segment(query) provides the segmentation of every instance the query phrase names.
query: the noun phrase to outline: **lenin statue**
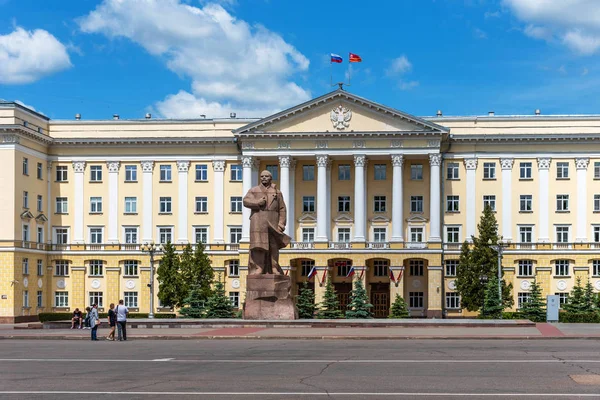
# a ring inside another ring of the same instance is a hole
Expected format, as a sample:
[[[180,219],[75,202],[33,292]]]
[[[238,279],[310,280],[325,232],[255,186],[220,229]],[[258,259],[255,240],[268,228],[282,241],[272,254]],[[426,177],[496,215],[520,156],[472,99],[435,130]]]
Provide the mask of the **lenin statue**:
[[[290,237],[284,233],[286,222],[286,206],[282,194],[272,182],[272,174],[267,170],[261,172],[259,185],[250,189],[243,199],[243,205],[251,210],[250,220],[249,255],[249,275],[269,274],[284,275],[279,263],[279,249],[286,247],[290,242]]]

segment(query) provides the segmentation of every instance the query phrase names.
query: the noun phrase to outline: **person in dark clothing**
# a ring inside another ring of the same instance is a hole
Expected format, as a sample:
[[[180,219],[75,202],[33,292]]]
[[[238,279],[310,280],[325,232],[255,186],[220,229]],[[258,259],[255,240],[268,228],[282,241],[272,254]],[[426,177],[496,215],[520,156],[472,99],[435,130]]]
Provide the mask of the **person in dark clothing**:
[[[113,341],[115,340],[116,318],[116,312],[114,311],[114,307],[115,307],[114,303],[111,303],[110,306],[108,313],[108,324],[109,322],[110,331],[107,337],[106,336],[106,340],[110,340]]]

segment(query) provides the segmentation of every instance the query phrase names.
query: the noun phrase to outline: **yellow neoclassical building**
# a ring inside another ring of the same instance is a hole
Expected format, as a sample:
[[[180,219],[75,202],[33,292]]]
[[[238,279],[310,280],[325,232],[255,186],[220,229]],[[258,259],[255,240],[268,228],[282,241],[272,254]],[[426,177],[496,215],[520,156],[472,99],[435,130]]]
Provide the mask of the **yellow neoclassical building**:
[[[69,311],[97,302],[102,309],[122,298],[133,311],[150,311],[150,258],[139,246],[145,242],[173,242],[180,249],[186,244],[202,241],[236,308],[243,303],[247,270],[249,213],[242,205],[242,197],[258,180],[259,171],[268,169],[287,201],[287,232],[294,242],[280,253],[281,263],[298,287],[314,265],[319,273],[310,281],[318,302],[323,297],[325,276],[331,276],[343,306],[351,288],[350,268],[364,281],[378,317],[388,316],[390,302],[398,292],[405,298],[414,317],[463,316],[454,283],[460,244],[474,234],[485,203],[495,210],[501,235],[507,243],[502,263],[505,279],[514,285],[515,308],[528,298],[530,284],[535,277],[546,294],[558,294],[563,302],[579,276],[600,292],[600,115],[543,115],[538,111],[528,116],[448,116],[416,117],[343,91],[338,90],[263,119],[211,119],[169,120],[155,119],[123,120],[116,116],[107,120],[51,120],[16,103],[0,102],[0,215],[0,321],[28,320],[40,312]],[[153,312],[166,311],[155,298]]]

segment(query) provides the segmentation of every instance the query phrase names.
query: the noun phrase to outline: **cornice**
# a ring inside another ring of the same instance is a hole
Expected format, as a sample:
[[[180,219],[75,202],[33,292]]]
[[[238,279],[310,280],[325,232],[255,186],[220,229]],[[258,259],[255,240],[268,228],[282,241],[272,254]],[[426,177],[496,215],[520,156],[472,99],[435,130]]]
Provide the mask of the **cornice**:
[[[323,138],[349,138],[347,137],[357,138],[378,137],[387,138],[391,137],[395,138],[408,136],[419,137],[441,137],[444,133],[431,130],[415,131],[346,131],[336,132],[338,131],[312,132],[272,132],[255,130],[257,131],[245,132],[240,140],[251,139],[293,138],[302,138],[306,139]]]
[[[581,134],[550,133],[552,134],[450,134],[449,137],[450,141],[455,142],[501,142],[505,144],[528,142],[546,142],[559,143],[579,141],[584,142],[598,141],[600,138],[600,133]]]
[[[63,146],[84,146],[95,145],[112,146],[135,145],[179,145],[183,146],[192,145],[204,145],[227,144],[236,144],[235,138],[217,138],[213,137],[209,138],[186,137],[184,138],[97,138],[55,138],[52,144]]]
[[[30,128],[24,126],[12,124],[13,125],[0,125],[0,132],[4,135],[15,135],[19,137],[23,137],[35,141],[44,145],[48,145],[52,144],[53,140],[52,138],[46,135],[40,133]]]

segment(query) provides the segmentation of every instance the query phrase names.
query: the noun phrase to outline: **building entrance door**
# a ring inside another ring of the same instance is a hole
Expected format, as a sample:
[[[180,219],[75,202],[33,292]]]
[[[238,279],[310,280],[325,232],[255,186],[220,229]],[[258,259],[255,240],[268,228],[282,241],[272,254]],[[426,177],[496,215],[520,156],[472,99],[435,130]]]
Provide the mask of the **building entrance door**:
[[[375,318],[387,318],[389,315],[390,306],[389,289],[389,284],[371,284],[371,296],[370,300],[373,307],[373,314]]]
[[[344,315],[348,308],[350,293],[352,289],[352,283],[335,283],[334,285],[336,292],[339,304],[339,309]]]

